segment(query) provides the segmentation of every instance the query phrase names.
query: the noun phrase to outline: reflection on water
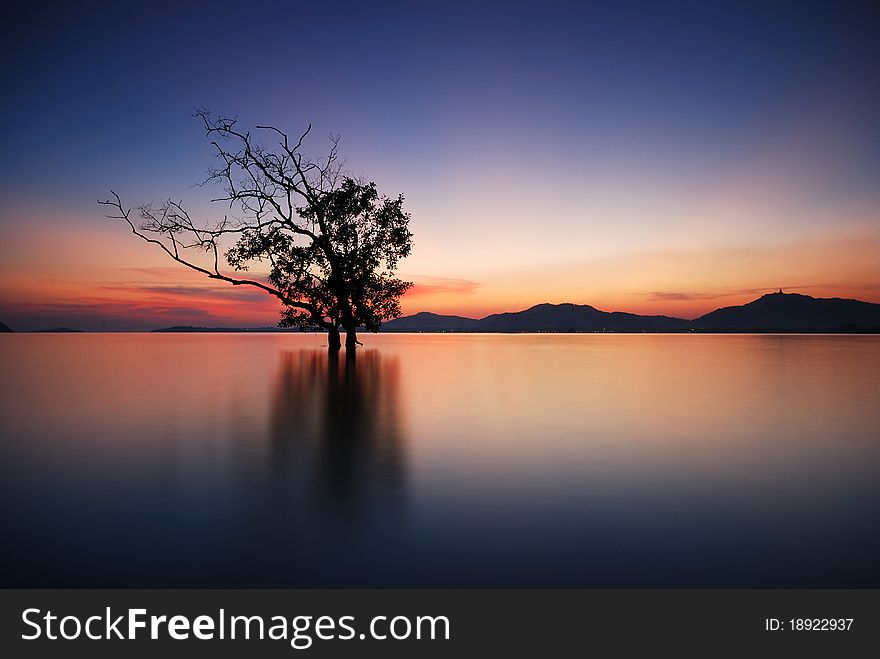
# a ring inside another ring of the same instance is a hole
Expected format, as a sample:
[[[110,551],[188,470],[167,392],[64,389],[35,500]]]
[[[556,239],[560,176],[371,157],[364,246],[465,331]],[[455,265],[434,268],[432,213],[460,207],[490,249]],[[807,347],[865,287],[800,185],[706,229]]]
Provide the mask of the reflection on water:
[[[0,531],[1,585],[416,586],[879,586],[880,490],[880,336],[477,335],[378,335],[353,359],[329,357],[318,335],[132,335],[8,335],[0,338],[4,386],[0,403]]]
[[[403,443],[399,404],[399,365],[396,357],[383,357],[377,350],[361,350],[355,359],[330,355],[320,349],[283,353],[278,381],[273,391],[270,434],[272,446],[270,465],[272,476],[284,483],[303,485],[313,490],[317,507],[327,506],[356,509],[371,505],[377,497],[388,503],[401,494],[403,482]]]

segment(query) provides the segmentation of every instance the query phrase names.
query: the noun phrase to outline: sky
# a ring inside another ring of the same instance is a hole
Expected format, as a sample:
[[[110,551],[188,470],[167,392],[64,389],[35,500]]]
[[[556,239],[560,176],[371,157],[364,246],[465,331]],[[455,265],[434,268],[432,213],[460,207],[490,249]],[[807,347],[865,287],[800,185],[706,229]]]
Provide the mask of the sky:
[[[194,187],[212,164],[211,148],[192,112],[196,106],[239,117],[242,125],[273,124],[295,133],[313,124],[305,151],[320,155],[336,133],[350,173],[376,182],[382,193],[405,195],[415,247],[398,272],[416,284],[403,300],[403,312],[430,311],[479,317],[545,302],[590,304],[601,309],[692,317],[775,290],[880,301],[880,7],[871,2],[465,2],[254,2],[39,3],[10,10],[1,29],[4,151],[0,165],[0,320],[18,331],[65,326],[95,330],[138,330],[172,325],[259,326],[277,323],[278,304],[261,291],[224,287],[183,269],[131,234],[94,202],[115,189],[129,206],[170,197],[184,202],[197,218],[212,219],[225,210],[209,202],[212,190]]]

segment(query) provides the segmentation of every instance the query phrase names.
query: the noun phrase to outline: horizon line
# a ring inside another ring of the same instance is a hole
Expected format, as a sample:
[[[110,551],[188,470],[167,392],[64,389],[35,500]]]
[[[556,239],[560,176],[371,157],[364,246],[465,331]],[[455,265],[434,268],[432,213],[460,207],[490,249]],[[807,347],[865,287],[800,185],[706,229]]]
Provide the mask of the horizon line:
[[[867,304],[879,304],[855,298],[831,297],[815,297],[805,293],[787,292],[780,288],[777,290],[765,293],[744,304],[720,306],[706,313],[690,318],[660,314],[643,314],[619,310],[607,311],[586,303],[564,302],[557,303],[547,302],[537,303],[519,310],[495,312],[478,318],[451,313],[439,313],[427,310],[422,310],[386,320],[383,325],[393,321],[425,314],[450,318],[457,318],[478,322],[500,315],[522,313],[541,306],[555,307],[566,306],[589,308],[602,313],[623,314],[647,318],[666,318],[688,322],[692,322],[718,310],[744,306],[768,296],[777,295],[796,296],[819,300],[833,300],[852,301]],[[307,332],[312,330],[292,328],[281,328],[276,325],[262,323],[250,325],[242,325],[234,322],[209,325],[186,323],[179,323],[146,329],[115,329],[107,330],[101,329],[81,330],[66,324],[40,329],[14,330],[0,318],[0,323],[15,333],[39,333],[63,330],[74,333],[80,332],[97,333],[125,333],[152,332],[176,327],[183,328],[204,329],[218,331],[226,330],[268,332],[272,331]]]

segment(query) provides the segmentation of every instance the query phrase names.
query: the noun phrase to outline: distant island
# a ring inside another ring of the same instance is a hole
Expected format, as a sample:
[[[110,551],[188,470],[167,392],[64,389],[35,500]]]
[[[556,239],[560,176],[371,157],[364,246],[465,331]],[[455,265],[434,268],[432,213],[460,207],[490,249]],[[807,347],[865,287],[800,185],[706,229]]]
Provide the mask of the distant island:
[[[79,333],[83,332],[83,330],[68,328],[70,327],[60,327],[58,328],[47,329],[39,330],[34,330],[34,332],[39,333]]]
[[[0,323],[0,333],[13,332],[13,330],[6,325],[1,322]]]

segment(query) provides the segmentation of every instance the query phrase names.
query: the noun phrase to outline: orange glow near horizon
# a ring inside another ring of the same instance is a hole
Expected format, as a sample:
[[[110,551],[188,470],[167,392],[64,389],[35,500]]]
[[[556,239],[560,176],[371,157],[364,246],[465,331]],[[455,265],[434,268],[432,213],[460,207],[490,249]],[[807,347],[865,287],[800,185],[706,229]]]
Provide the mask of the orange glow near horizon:
[[[503,311],[518,311],[543,302],[589,304],[603,310],[693,318],[723,306],[742,304],[779,288],[819,297],[847,297],[880,303],[880,235],[864,231],[861,235],[842,233],[806,241],[763,245],[759,247],[709,246],[703,248],[659,249],[556,264],[490,267],[489,259],[472,278],[416,274],[403,269],[401,276],[416,283],[402,301],[404,315],[424,311],[477,318]],[[162,254],[125,234],[118,227],[105,225],[89,231],[60,230],[46,235],[16,235],[22,249],[3,261],[0,285],[0,319],[15,329],[36,329],[66,325],[88,329],[125,330],[180,325],[247,327],[276,325],[280,304],[262,291],[214,282],[165,260]],[[53,257],[37,264],[30,257],[35,250]],[[455,263],[443,263],[449,274],[457,274]]]

